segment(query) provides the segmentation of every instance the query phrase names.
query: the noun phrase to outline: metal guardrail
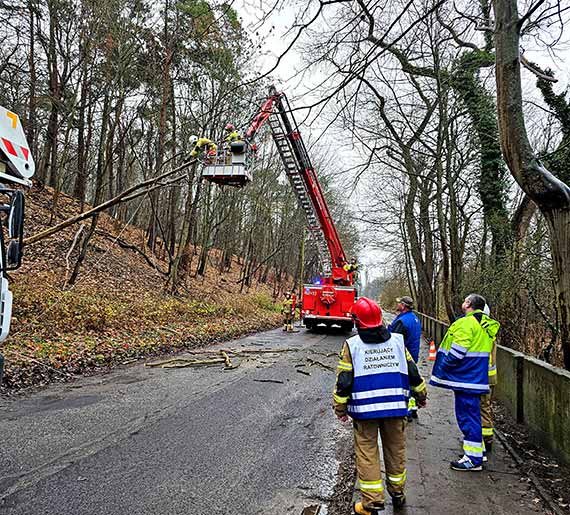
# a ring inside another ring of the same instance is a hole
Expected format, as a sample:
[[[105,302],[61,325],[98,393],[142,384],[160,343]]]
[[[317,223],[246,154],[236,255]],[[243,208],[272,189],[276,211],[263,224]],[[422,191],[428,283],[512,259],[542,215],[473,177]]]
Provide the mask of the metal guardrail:
[[[416,314],[419,318],[422,325],[422,331],[428,339],[433,339],[437,348],[439,346],[446,332],[450,325],[436,319],[422,313],[416,312]]]

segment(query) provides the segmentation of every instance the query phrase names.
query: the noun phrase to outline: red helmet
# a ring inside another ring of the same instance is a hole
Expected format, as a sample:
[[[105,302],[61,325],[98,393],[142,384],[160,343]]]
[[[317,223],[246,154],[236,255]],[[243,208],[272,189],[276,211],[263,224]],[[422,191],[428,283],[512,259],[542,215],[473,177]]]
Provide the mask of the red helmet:
[[[225,126],[225,130],[227,131],[231,131],[235,130],[235,128],[234,124],[230,123],[229,123]]]
[[[377,303],[370,299],[362,296],[351,308],[351,312],[352,316],[355,321],[358,328],[364,329],[378,327],[382,324],[382,313],[381,309]]]

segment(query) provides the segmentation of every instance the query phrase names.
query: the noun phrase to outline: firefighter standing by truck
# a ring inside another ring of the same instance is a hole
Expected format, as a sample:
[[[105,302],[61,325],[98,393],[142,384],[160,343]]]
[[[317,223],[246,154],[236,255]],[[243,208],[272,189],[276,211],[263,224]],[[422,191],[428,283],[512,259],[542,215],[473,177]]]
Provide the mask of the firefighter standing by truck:
[[[409,391],[423,408],[426,402],[426,386],[412,358],[405,348],[402,334],[390,334],[382,322],[382,312],[377,303],[363,296],[350,309],[359,334],[350,338],[343,345],[338,366],[337,380],[333,397],[335,414],[342,421],[353,418],[357,476],[363,500],[354,505],[354,513],[362,515],[375,515],[384,508],[385,497],[382,479],[378,443],[378,432],[381,437],[385,464],[387,489],[392,499],[394,508],[400,508],[405,504],[406,463],[405,432]]]
[[[353,275],[353,281],[356,282],[357,280],[357,274],[359,267],[356,258],[353,258],[350,263],[344,264],[343,269],[348,273],[352,273]]]
[[[293,330],[294,309],[295,309],[293,296],[290,291],[285,293],[285,298],[282,303],[282,312],[284,320],[284,331],[292,332]]]

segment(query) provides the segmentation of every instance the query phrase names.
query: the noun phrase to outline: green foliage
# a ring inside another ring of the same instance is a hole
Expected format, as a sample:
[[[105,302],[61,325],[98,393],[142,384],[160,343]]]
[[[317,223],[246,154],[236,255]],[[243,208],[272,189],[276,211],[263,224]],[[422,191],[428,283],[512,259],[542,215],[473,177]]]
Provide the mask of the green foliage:
[[[479,139],[480,147],[480,175],[477,181],[479,191],[487,224],[493,236],[493,249],[496,255],[503,257],[510,238],[509,218],[506,205],[507,197],[507,171],[503,161],[500,145],[495,100],[493,95],[487,90],[480,77],[480,68],[492,66],[495,61],[494,54],[477,49],[463,53],[456,65],[451,82],[453,87],[459,94],[468,112]]]
[[[188,15],[194,19],[201,19],[203,23],[209,23],[213,21],[213,13],[209,3],[204,0],[181,0],[177,3],[177,7],[180,12]]]
[[[228,3],[224,3],[221,7],[225,14],[225,15],[233,29],[237,31],[241,28],[241,24],[240,24],[237,13],[233,7]]]
[[[272,312],[271,311],[280,313],[281,309],[281,306],[273,300],[270,296],[265,293],[258,293],[251,295],[251,301],[257,306],[263,310]]]

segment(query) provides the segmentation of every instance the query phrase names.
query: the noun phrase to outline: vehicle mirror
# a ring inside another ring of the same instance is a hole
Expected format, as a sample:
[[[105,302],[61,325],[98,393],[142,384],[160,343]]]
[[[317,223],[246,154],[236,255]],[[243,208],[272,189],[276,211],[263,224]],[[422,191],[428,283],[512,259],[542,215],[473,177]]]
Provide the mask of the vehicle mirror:
[[[24,215],[24,196],[22,192],[16,189],[12,194],[9,217],[8,220],[8,233],[10,238],[20,241],[23,237]]]
[[[17,268],[20,266],[22,258],[22,247],[19,241],[13,240],[9,243],[6,254],[7,268],[12,269]]]

